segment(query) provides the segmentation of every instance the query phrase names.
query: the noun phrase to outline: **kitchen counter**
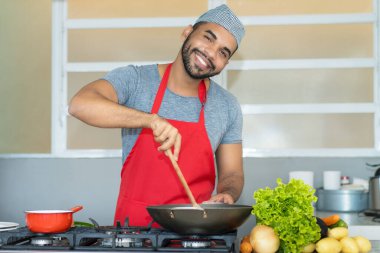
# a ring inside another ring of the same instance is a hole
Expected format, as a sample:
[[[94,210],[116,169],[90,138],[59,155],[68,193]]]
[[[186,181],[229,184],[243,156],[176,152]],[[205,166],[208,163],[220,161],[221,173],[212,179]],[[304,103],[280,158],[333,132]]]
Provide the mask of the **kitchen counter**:
[[[130,253],[150,253],[154,252],[159,253],[176,253],[176,252],[180,253],[184,253],[185,252],[175,251],[154,251],[150,250],[144,251],[128,250],[116,251],[104,251],[100,250],[92,251],[82,251],[74,250],[76,251],[70,250],[0,250],[1,253],[23,253],[27,252],[38,253],[88,253],[92,252],[101,253],[113,253],[117,252]],[[199,253],[202,251],[195,251],[191,253]]]
[[[365,237],[371,240],[376,240],[380,241],[380,218],[374,221],[374,217],[366,216],[362,213],[354,212],[333,212],[341,216],[340,217],[348,224],[349,232],[349,236],[356,236],[360,235]],[[322,217],[326,217],[333,214],[332,212],[325,212],[317,211],[315,216]]]
[[[99,250],[95,251],[80,251],[74,250],[76,251],[68,250],[66,251],[62,250],[56,251],[58,250],[0,250],[1,253],[23,253],[27,252],[38,253],[87,253],[91,252],[102,253],[113,253],[117,252],[130,253],[155,253],[153,252],[160,253],[186,253],[182,251],[177,251],[173,250],[169,251],[151,251],[153,250],[147,251],[125,250],[120,251],[103,251]],[[190,252],[193,253],[206,253],[207,251],[200,249],[202,250],[197,250]]]
[[[356,236],[360,235],[365,237],[371,240],[372,248],[371,253],[380,253],[380,218],[378,222],[374,221],[372,217],[366,216],[362,213],[358,213],[354,212],[351,213],[347,212],[325,212],[317,211],[315,216],[321,217],[325,217],[329,216],[333,214],[339,214],[342,219],[347,222],[349,229],[349,236]],[[90,251],[72,250],[63,251],[37,250],[12,250],[0,249],[0,253],[23,253],[27,252],[40,253],[87,253]],[[235,248],[236,252],[239,252],[238,245],[240,243],[236,243]],[[96,253],[108,253],[113,251],[102,251],[100,250]],[[168,251],[148,251],[153,252],[168,253]],[[127,250],[122,253],[135,252],[137,251],[131,251]],[[176,251],[171,251],[169,252],[173,253]],[[206,252],[205,250],[201,252]],[[239,240],[236,241],[239,242]]]
[[[335,213],[339,215],[348,225],[349,232],[349,236],[353,237],[354,236],[363,236],[371,240],[372,248],[371,253],[380,253],[380,218],[374,221],[374,217],[366,216],[362,213],[354,212],[329,212],[317,211],[316,214],[317,217],[326,217],[331,215]]]

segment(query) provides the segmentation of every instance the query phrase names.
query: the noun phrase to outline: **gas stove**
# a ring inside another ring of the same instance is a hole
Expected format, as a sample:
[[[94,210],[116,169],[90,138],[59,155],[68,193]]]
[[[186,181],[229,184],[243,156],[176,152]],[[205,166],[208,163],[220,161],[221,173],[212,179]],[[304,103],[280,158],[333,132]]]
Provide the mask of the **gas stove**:
[[[373,217],[372,220],[374,222],[380,222],[380,210],[374,210],[368,209],[363,212],[365,216],[368,216]]]
[[[23,251],[27,250],[50,251],[104,251],[145,252],[151,252],[158,251],[162,253],[167,252],[235,252],[235,242],[237,235],[237,231],[233,231],[229,233],[216,235],[181,235],[159,228],[154,228],[150,225],[146,227],[119,226],[100,226],[95,222],[95,227],[73,227],[68,231],[64,233],[52,234],[40,234],[31,232],[27,227],[22,227],[12,230],[0,232],[0,251]]]

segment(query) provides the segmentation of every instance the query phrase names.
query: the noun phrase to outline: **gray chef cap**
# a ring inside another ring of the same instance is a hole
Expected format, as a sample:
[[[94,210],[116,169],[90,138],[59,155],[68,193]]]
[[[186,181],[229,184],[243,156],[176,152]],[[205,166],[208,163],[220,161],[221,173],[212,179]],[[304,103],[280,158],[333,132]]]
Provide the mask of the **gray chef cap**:
[[[224,4],[210,10],[203,14],[196,20],[195,24],[201,22],[208,22],[215,23],[221,26],[222,26],[232,34],[235,38],[238,46],[240,45],[241,40],[245,33],[245,31],[244,27],[242,23],[235,14],[231,11],[227,5]]]

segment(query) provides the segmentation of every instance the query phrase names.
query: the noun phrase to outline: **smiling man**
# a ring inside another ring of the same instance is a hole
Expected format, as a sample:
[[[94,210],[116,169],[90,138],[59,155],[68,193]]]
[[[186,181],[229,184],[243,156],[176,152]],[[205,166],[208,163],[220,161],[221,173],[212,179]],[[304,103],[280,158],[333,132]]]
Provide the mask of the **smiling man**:
[[[115,221],[123,222],[129,216],[130,225],[143,226],[149,224],[152,220],[146,210],[146,206],[166,204],[189,203],[188,198],[168,158],[169,152],[173,153],[197,202],[201,203],[205,201],[220,202],[231,204],[237,201],[241,193],[244,183],[242,163],[242,113],[236,98],[209,78],[219,74],[228,63],[229,59],[237,49],[244,34],[244,28],[241,22],[225,4],[203,13],[192,26],[186,27],[182,33],[183,45],[175,60],[169,64],[121,67],[109,72],[106,76],[83,87],[71,100],[69,110],[70,114],[90,125],[107,128],[122,128],[123,160],[120,190],[116,210]],[[215,179],[218,174],[216,194],[212,195],[215,188]],[[215,168],[214,153],[216,158],[217,174]]]

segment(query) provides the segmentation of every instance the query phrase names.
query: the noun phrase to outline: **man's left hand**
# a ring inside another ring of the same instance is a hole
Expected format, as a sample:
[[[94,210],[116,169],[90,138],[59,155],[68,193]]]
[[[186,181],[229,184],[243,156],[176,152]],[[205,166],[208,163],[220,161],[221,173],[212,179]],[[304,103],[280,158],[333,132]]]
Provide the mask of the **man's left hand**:
[[[232,204],[234,203],[234,199],[233,198],[230,194],[226,193],[220,193],[216,195],[215,195],[210,198],[210,200],[206,201],[206,203],[215,202],[215,203],[219,203]]]

